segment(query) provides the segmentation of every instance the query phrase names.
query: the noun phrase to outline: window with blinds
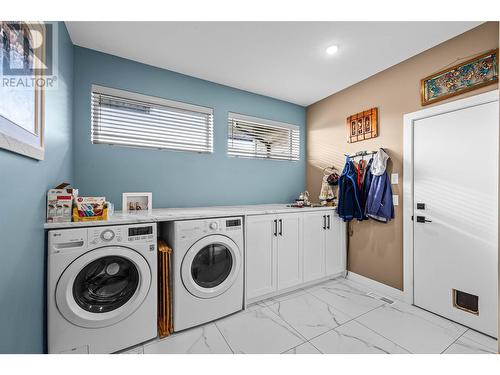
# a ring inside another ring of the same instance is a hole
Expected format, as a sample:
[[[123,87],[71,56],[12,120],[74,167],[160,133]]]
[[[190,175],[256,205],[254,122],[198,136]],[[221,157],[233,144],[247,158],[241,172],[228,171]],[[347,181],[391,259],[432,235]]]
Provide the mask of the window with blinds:
[[[228,155],[236,157],[241,157],[266,159],[290,160],[295,161],[300,159],[300,131],[299,127],[294,125],[237,114],[233,113],[229,113],[228,120]]]
[[[120,90],[93,85],[91,99],[91,141],[95,144],[106,144],[122,146],[189,151],[204,153],[213,153],[213,109]]]

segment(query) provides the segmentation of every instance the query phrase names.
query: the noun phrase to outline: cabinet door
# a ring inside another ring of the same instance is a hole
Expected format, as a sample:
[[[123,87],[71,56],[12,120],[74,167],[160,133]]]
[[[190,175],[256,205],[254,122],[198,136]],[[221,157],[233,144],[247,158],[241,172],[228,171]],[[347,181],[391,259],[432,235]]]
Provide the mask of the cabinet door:
[[[275,217],[271,215],[248,216],[246,223],[246,282],[247,298],[254,298],[275,291],[277,278],[276,271],[276,254],[275,250],[277,237],[275,235],[275,225],[274,223]]]
[[[278,235],[277,248],[278,282],[277,284],[278,290],[283,289],[297,285],[302,282],[302,248],[301,244],[302,226],[302,214],[295,213],[293,214],[280,215],[278,218]]]
[[[343,237],[340,232],[342,226],[339,218],[332,212],[327,214],[327,228],[325,232],[326,273],[326,275],[331,275],[336,274],[342,271],[343,269],[341,253],[341,240]]]
[[[303,278],[304,282],[312,281],[325,276],[325,223],[325,211],[320,211],[318,212],[304,213],[303,238]]]

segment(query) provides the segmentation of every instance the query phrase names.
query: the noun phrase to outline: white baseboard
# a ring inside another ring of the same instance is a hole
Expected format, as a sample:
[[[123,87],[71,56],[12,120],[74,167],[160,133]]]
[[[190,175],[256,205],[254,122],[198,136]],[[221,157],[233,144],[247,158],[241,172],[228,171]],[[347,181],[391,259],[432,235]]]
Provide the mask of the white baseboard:
[[[348,271],[347,274],[346,279],[350,280],[357,283],[368,287],[374,291],[386,296],[391,297],[400,301],[405,301],[404,292],[400,290],[363,276],[350,271]]]
[[[345,277],[346,270],[338,273],[327,276],[311,281],[299,284],[288,288],[273,292],[257,297],[251,298],[246,300],[245,310],[247,306],[257,302],[276,297],[285,294],[302,289],[307,288],[320,283],[339,277]]]

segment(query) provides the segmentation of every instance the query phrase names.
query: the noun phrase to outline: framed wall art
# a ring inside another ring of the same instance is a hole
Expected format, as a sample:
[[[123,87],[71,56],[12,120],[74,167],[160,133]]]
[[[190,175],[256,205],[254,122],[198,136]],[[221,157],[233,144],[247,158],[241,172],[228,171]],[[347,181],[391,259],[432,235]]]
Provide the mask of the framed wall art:
[[[352,115],[347,118],[347,143],[353,143],[364,140],[374,138],[378,136],[378,108],[371,108],[371,109]]]
[[[0,147],[7,150],[40,160],[44,160],[44,86],[38,83],[43,79],[45,55],[45,48],[46,28],[43,22],[12,22],[0,21],[0,76],[1,80],[0,91]]]
[[[498,82],[498,48],[487,52],[449,68],[440,71],[422,79],[421,82],[421,104],[423,106],[449,98],[482,87]]]

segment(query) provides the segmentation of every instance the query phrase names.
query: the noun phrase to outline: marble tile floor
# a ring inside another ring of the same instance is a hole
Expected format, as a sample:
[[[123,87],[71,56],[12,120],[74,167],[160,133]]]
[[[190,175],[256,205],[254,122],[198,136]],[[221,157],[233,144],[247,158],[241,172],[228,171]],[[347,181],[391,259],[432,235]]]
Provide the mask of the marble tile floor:
[[[368,295],[371,289],[341,277],[318,285],[259,302],[240,312],[205,325],[174,334],[164,339],[147,343],[129,350],[124,353],[207,354],[251,353],[256,354],[369,354],[373,353],[398,354],[418,353],[437,354],[476,354],[497,353],[497,340],[416,307],[397,301],[392,304],[387,303]]]

